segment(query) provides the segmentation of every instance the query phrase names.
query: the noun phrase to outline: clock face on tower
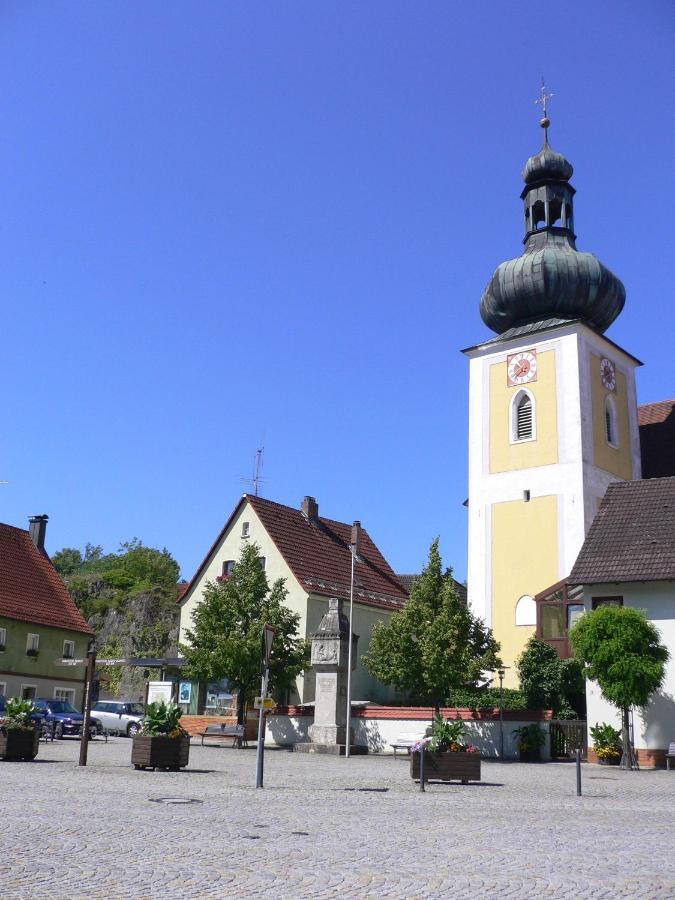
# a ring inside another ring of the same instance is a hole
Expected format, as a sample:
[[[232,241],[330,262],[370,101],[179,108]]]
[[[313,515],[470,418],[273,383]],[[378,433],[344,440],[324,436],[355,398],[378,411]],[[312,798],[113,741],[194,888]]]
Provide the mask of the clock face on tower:
[[[515,386],[525,384],[536,380],[537,370],[537,365],[536,350],[528,350],[516,353],[507,357],[507,386]]]
[[[600,376],[603,386],[610,391],[614,391],[616,386],[616,376],[614,363],[610,360],[606,358],[602,358],[600,364]]]

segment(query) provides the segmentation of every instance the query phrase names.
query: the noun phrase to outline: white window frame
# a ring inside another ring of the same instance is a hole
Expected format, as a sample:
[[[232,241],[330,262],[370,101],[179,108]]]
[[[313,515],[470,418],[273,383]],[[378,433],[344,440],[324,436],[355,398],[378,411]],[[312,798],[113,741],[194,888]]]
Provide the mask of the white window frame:
[[[66,639],[63,643],[63,654],[62,659],[70,659],[74,658],[75,654],[75,641]],[[70,645],[71,652],[68,655],[66,652],[66,645]]]
[[[618,426],[616,404],[613,394],[608,394],[605,399],[603,425],[606,443],[614,449],[618,449],[619,445]],[[608,415],[611,434],[611,440],[607,430]]]
[[[244,521],[241,525],[241,538],[246,539],[250,537],[250,521]]]
[[[0,696],[5,697],[6,697],[7,683],[8,682],[0,682]]]
[[[510,444],[521,444],[534,441],[536,440],[536,404],[534,396],[527,388],[520,388],[511,398],[509,414],[510,440]],[[531,405],[531,410],[532,432],[530,437],[522,438],[518,438],[518,418],[517,413],[518,405],[523,396],[529,397]]]
[[[29,683],[21,683],[20,694],[21,698],[23,698],[24,689],[28,688],[33,689],[35,693],[34,697],[30,698],[24,698],[27,699],[37,699],[38,688],[37,684]]]
[[[36,633],[31,633],[27,633],[26,652],[28,653],[29,650],[39,651],[39,639],[40,635]]]
[[[6,645],[6,628],[0,628],[0,652],[4,652]]]
[[[53,690],[53,700],[63,700],[71,703],[74,707],[75,696],[76,692],[74,688],[65,687],[61,686],[55,686]],[[68,694],[69,697],[57,696],[58,691],[59,692]]]

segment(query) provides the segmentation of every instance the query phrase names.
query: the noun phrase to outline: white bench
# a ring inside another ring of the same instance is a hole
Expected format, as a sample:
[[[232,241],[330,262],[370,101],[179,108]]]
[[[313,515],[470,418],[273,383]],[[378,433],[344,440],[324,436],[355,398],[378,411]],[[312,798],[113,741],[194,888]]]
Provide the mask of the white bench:
[[[675,759],[675,742],[670,742],[668,750],[666,756],[666,762],[667,770],[670,770],[671,766],[670,763],[671,759]]]
[[[404,733],[398,736],[397,740],[390,744],[394,751],[394,758],[396,758],[396,753],[397,749],[405,749],[409,753],[412,745],[423,739],[426,735],[426,729],[424,732],[410,733]]]

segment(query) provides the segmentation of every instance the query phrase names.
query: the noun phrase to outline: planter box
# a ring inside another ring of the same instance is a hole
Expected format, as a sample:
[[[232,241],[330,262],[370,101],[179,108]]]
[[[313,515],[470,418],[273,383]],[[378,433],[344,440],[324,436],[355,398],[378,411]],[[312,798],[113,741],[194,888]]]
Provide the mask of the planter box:
[[[519,760],[522,762],[541,762],[541,753],[540,748],[525,751],[523,750],[519,750]]]
[[[607,758],[598,758],[598,764],[606,766],[619,766],[621,758],[621,755]]]
[[[175,771],[187,765],[189,757],[190,740],[189,735],[173,738],[162,736],[153,737],[152,736],[133,736],[131,761],[136,769],[155,768],[163,768]]]
[[[458,780],[464,783],[481,780],[481,757],[479,753],[451,752],[433,752],[425,751],[425,781],[434,780],[447,781]],[[410,771],[411,777],[415,780],[419,780],[420,774],[420,752],[411,753]]]
[[[36,729],[32,728],[25,730],[11,730],[4,732],[0,732],[0,758],[7,760],[32,760],[38,755],[40,732]]]

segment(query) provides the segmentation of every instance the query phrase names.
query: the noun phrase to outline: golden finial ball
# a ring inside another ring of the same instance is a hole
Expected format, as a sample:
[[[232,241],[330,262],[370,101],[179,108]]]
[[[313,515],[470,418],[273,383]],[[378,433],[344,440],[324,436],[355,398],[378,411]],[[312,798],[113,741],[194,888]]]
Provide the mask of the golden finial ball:
[[[547,129],[550,125],[550,119],[547,117],[543,117],[540,121],[540,123],[539,123],[542,128]]]

